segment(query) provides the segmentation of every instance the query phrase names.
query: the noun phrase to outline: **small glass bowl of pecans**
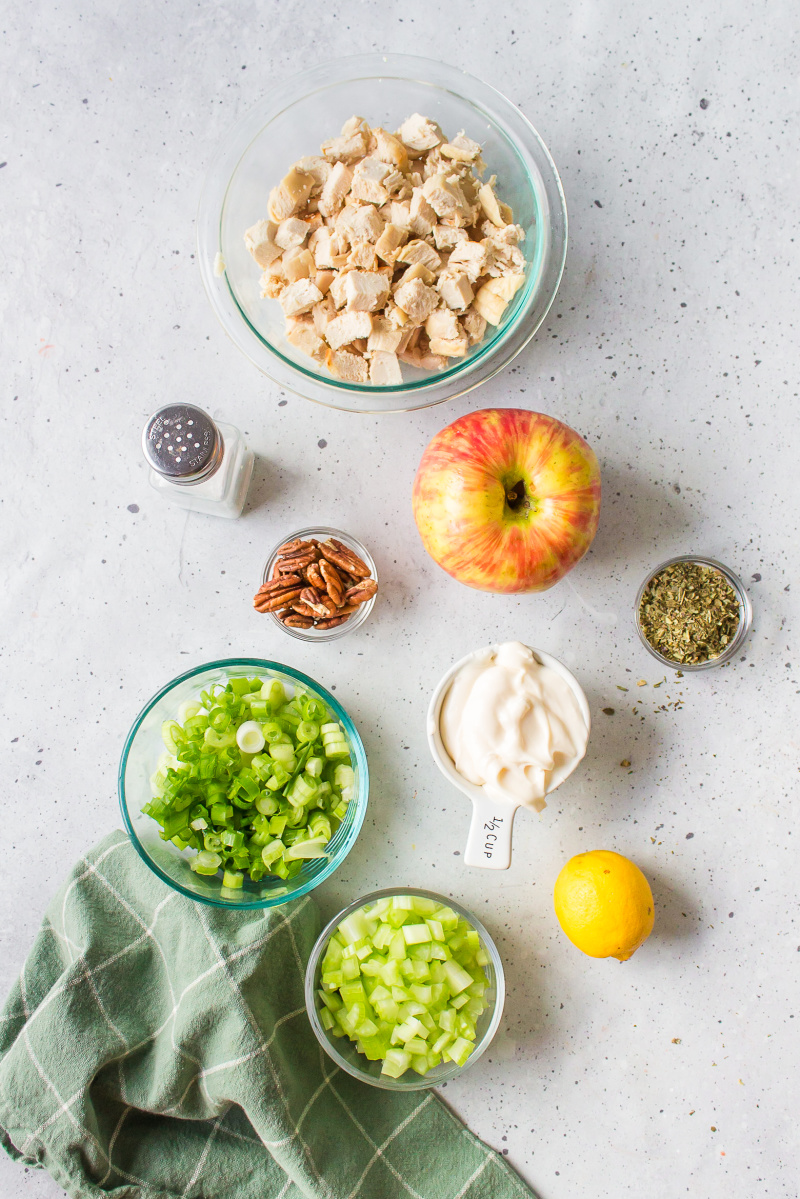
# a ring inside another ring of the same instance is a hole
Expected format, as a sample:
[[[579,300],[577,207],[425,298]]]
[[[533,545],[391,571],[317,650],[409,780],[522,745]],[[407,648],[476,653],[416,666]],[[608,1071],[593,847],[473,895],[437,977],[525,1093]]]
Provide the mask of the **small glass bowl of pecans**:
[[[302,640],[314,642],[333,640],[363,625],[372,610],[378,589],[377,570],[372,557],[361,543],[351,536],[333,528],[316,526],[299,530],[285,538],[272,550],[265,565],[262,585],[253,600],[256,610],[270,615],[285,632]]]
[[[636,627],[643,644],[662,665],[685,672],[694,672],[725,664],[737,653],[748,635],[752,622],[752,605],[741,581],[733,571],[714,559],[691,555],[680,555],[663,562],[648,575],[639,588],[635,603]]]

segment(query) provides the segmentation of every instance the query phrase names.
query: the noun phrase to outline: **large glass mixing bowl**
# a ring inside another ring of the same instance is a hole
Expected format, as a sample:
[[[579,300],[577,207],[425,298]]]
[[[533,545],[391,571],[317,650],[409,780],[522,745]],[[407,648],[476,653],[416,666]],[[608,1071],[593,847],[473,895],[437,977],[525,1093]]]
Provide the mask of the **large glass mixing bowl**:
[[[249,359],[282,388],[335,408],[370,413],[410,410],[435,404],[474,389],[507,365],[535,334],[553,302],[563,271],[567,241],[567,214],[561,182],[551,156],[535,129],[515,106],[492,87],[454,67],[414,56],[369,54],[326,63],[281,82],[227,134],[208,172],[198,214],[198,258],[205,288],[224,329]],[[512,207],[514,219],[525,231],[526,280],[509,305],[498,329],[489,326],[484,340],[442,372],[432,373],[403,364],[404,383],[390,386],[344,383],[286,341],[283,311],[277,301],[260,298],[260,271],[244,245],[244,231],[266,216],[268,193],[298,158],[319,152],[320,142],[338,134],[343,123],[354,114],[392,131],[414,112],[433,118],[451,138],[461,130],[482,145],[488,175],[497,174],[497,196]],[[225,269],[217,274],[220,254]]]

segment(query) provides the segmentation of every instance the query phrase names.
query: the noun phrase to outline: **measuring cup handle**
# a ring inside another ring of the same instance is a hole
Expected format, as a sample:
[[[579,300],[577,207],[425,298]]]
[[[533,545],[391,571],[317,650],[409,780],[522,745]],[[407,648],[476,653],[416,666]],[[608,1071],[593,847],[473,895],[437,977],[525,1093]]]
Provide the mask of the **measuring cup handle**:
[[[464,859],[465,865],[496,870],[508,869],[511,863],[513,822],[516,809],[504,803],[499,803],[487,797],[472,797],[473,812]]]

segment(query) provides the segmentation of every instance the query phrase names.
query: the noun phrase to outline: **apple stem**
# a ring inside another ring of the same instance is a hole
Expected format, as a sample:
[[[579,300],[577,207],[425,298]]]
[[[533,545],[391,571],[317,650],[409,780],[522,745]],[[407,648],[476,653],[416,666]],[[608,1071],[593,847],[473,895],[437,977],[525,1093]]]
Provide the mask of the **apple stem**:
[[[526,501],[526,497],[524,480],[519,480],[506,494],[506,501],[509,507],[514,511],[521,507]]]

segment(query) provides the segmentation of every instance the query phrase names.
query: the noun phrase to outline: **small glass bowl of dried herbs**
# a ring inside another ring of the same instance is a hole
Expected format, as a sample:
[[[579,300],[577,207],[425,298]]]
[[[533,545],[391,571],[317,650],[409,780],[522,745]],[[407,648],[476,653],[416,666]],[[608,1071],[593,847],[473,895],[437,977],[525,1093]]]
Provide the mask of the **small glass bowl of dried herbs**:
[[[685,555],[672,558],[657,567],[644,581],[638,591],[635,607],[637,629],[644,645],[661,664],[684,671],[697,671],[724,664],[732,658],[745,640],[752,622],[752,605],[739,578],[724,565],[714,559]]]

